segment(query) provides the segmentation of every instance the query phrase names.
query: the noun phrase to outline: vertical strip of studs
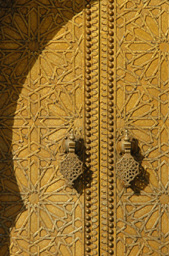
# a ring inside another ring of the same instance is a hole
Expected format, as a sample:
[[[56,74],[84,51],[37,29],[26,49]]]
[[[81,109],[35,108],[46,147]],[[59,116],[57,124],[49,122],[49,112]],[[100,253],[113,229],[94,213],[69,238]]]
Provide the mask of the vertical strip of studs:
[[[108,46],[107,48],[108,42],[108,17],[107,13],[108,9],[108,0],[100,1],[100,59],[100,207],[100,255],[106,256],[108,251],[108,211],[107,213],[108,205],[108,191],[107,187],[108,181],[108,171],[107,173],[108,166],[107,161],[108,157],[108,153],[107,149],[108,145],[108,109],[107,111],[108,105],[108,89],[107,85],[108,71]]]
[[[99,153],[99,132],[98,128],[99,126],[98,122],[99,118],[99,82],[98,75],[99,70],[98,66],[99,62],[99,48],[98,46],[99,42],[98,33],[99,29],[98,25],[99,13],[99,6],[98,1],[94,2],[93,4],[91,0],[86,0],[85,3],[85,139],[86,155],[85,159],[86,164],[85,179],[85,251],[84,255],[89,256],[99,255],[99,165],[98,167],[99,159],[98,155]]]
[[[100,225],[101,229],[100,234],[100,255],[105,256],[110,255],[114,255],[114,0],[102,0],[100,5],[101,11],[100,20],[100,36],[101,34],[100,41],[100,117],[101,115],[100,124],[100,173],[101,171],[100,180],[100,194],[101,198],[100,203],[101,204],[100,211]]]
[[[115,141],[114,126],[114,0],[109,0],[108,11],[108,15],[109,15],[108,19],[109,21],[108,25],[109,29],[109,35],[108,39],[109,41],[108,45],[109,57],[108,68],[109,66],[108,91],[109,89],[108,103],[109,109],[108,107],[109,124],[108,133],[109,143],[108,141],[109,149],[108,157],[109,167],[109,187],[108,185],[109,190],[108,192],[109,212],[108,210],[109,216],[108,218],[109,222],[109,235],[108,239],[109,239],[108,245],[109,249],[108,248],[109,255],[114,255],[114,239],[115,241],[114,232],[114,223],[115,225],[114,216],[114,164],[114,156],[115,150],[114,145]]]

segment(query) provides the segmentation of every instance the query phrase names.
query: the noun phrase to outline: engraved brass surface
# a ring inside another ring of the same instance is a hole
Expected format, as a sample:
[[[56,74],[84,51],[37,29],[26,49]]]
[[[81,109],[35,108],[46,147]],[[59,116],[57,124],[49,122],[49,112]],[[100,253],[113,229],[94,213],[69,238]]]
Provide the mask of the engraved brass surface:
[[[0,10],[0,134],[0,198],[1,202],[0,209],[0,252],[2,256],[57,256],[67,255],[104,256],[112,255],[121,256],[165,256],[169,254],[168,240],[169,212],[169,202],[168,105],[168,84],[169,80],[168,63],[169,41],[168,37],[169,15],[169,4],[167,0],[135,0],[104,0],[100,1],[84,0],[17,0],[12,2],[12,6],[4,4]],[[65,185],[65,180],[59,169],[60,157],[62,153],[62,140],[73,129],[84,141],[84,157],[85,161],[84,182],[81,193]],[[137,158],[143,168],[131,187],[123,187],[116,174],[116,164],[118,160],[116,149],[125,127],[138,142]]]
[[[134,158],[131,154],[132,143],[130,140],[128,133],[128,131],[126,130],[121,142],[121,146],[122,150],[120,151],[124,151],[124,154],[121,159],[117,161],[116,167],[117,175],[124,185],[126,187],[130,186],[132,181],[139,175],[139,164]]]
[[[168,243],[169,239],[169,208],[168,204],[169,190],[169,184],[168,123],[168,83],[169,79],[168,66],[168,52],[169,44],[168,40],[169,10],[169,2],[157,0],[143,1],[128,1],[121,0],[116,2],[115,10],[116,10],[115,20],[116,26],[115,30],[116,60],[115,76],[116,84],[116,134],[117,142],[125,126],[129,130],[133,137],[138,140],[140,151],[142,155],[142,165],[147,176],[149,176],[149,180],[145,186],[138,193],[132,188],[122,189],[117,179],[116,188],[116,208],[115,212],[116,216],[116,244],[115,255],[121,256],[148,255],[169,255],[169,249]],[[166,197],[166,202],[162,199]]]
[[[13,7],[7,6],[0,9],[0,89],[0,129],[1,133],[0,148],[0,191],[0,199],[1,203],[0,210],[0,256],[13,256],[20,255],[24,256],[73,255],[83,255],[84,248],[83,241],[83,216],[84,212],[83,205],[84,196],[66,185],[63,176],[59,170],[58,156],[61,152],[62,139],[69,133],[72,128],[81,136],[83,132],[84,81],[83,76],[84,33],[83,28],[83,1],[78,1],[20,0],[13,2]]]
[[[72,131],[70,135],[65,141],[65,147],[68,152],[67,154],[64,154],[64,160],[63,158],[60,164],[60,171],[63,175],[64,177],[67,181],[69,186],[73,186],[78,177],[83,173],[83,163],[78,157],[75,152],[76,146],[75,137],[73,132]]]

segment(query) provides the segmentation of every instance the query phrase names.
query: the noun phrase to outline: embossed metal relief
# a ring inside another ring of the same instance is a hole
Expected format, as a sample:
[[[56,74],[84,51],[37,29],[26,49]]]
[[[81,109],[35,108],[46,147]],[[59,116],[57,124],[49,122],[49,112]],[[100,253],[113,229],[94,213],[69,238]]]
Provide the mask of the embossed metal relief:
[[[134,158],[131,154],[132,143],[130,140],[127,129],[123,138],[121,141],[121,145],[120,146],[122,151],[124,152],[123,155],[119,161],[117,162],[116,167],[117,175],[124,185],[126,187],[130,186],[132,181],[139,175],[139,164]]]
[[[115,21],[116,25],[115,38],[116,51],[115,53],[117,57],[116,62],[117,68],[115,72],[116,80],[116,136],[117,142],[123,131],[123,127],[126,127],[139,142],[140,151],[143,156],[142,165],[146,175],[149,175],[149,182],[140,190],[139,194],[131,187],[123,188],[118,178],[116,184],[116,200],[117,204],[115,208],[116,220],[116,248],[115,255],[121,256],[146,255],[169,255],[169,249],[168,245],[169,237],[168,229],[169,221],[168,215],[169,187],[169,157],[168,110],[168,96],[169,66],[168,62],[169,54],[168,32],[169,20],[169,2],[165,0],[137,1],[121,0],[123,1],[116,1],[116,10]],[[139,182],[138,178],[135,182]]]
[[[69,137],[65,140],[66,148],[67,153],[65,153],[64,158],[61,162],[60,165],[60,170],[64,177],[66,179],[69,186],[73,186],[74,182],[83,172],[83,163],[78,157],[75,152],[76,146],[75,137],[72,131]]]
[[[0,99],[1,133],[0,150],[1,158],[0,162],[1,182],[1,203],[0,214],[1,222],[0,233],[2,239],[0,245],[0,255],[4,256],[8,255],[12,256],[21,255],[30,256],[34,255],[43,256],[56,255],[60,256],[84,254],[83,227],[84,198],[77,191],[66,186],[65,181],[59,170],[59,162],[57,158],[61,151],[62,139],[74,128],[77,135],[82,135],[83,129],[84,82],[83,75],[84,34],[83,27],[83,1],[70,0],[60,1],[37,0],[14,1],[13,9],[0,8],[0,15],[0,64],[1,68],[0,81]]]

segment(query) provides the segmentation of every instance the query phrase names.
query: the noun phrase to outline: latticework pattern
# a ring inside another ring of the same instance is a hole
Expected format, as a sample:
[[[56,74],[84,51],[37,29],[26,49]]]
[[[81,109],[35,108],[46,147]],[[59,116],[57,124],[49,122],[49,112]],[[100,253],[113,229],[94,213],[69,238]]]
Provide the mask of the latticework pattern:
[[[117,174],[118,176],[126,187],[130,186],[131,182],[132,181],[133,181],[135,177],[139,174],[139,163],[135,161],[133,157],[129,154],[125,154],[118,162],[116,166]]]

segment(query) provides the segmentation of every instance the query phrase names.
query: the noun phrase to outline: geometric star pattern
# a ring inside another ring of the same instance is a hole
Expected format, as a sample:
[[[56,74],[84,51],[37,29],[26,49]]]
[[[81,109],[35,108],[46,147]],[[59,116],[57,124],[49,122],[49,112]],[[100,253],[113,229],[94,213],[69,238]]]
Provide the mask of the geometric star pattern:
[[[45,0],[41,1],[35,0],[14,0],[13,6],[3,7],[0,12],[0,89],[0,114],[1,138],[0,153],[1,157],[0,164],[1,180],[0,184],[1,192],[1,202],[0,215],[1,221],[0,236],[1,242],[0,247],[1,255],[43,256],[52,255],[74,255],[78,252],[82,256],[83,250],[83,197],[75,189],[67,187],[64,179],[59,170],[59,157],[62,150],[62,140],[73,128],[77,136],[82,136],[83,128],[83,38],[83,1],[73,1],[68,0],[62,1]]]
[[[117,179],[117,192],[116,196],[117,204],[116,209],[117,223],[116,229],[117,235],[117,255],[169,255],[169,142],[169,133],[168,129],[169,123],[168,113],[169,91],[169,36],[168,32],[169,2],[155,0],[143,1],[139,0],[133,1],[122,1],[117,1],[116,12],[116,23],[117,67],[116,71],[117,87],[117,109],[116,113],[117,119],[116,129],[117,133],[117,141],[126,127],[129,130],[134,138],[138,140],[141,154],[143,159],[142,166],[149,177],[149,181],[146,187],[140,191],[140,195],[137,195],[131,188],[123,189]]]

